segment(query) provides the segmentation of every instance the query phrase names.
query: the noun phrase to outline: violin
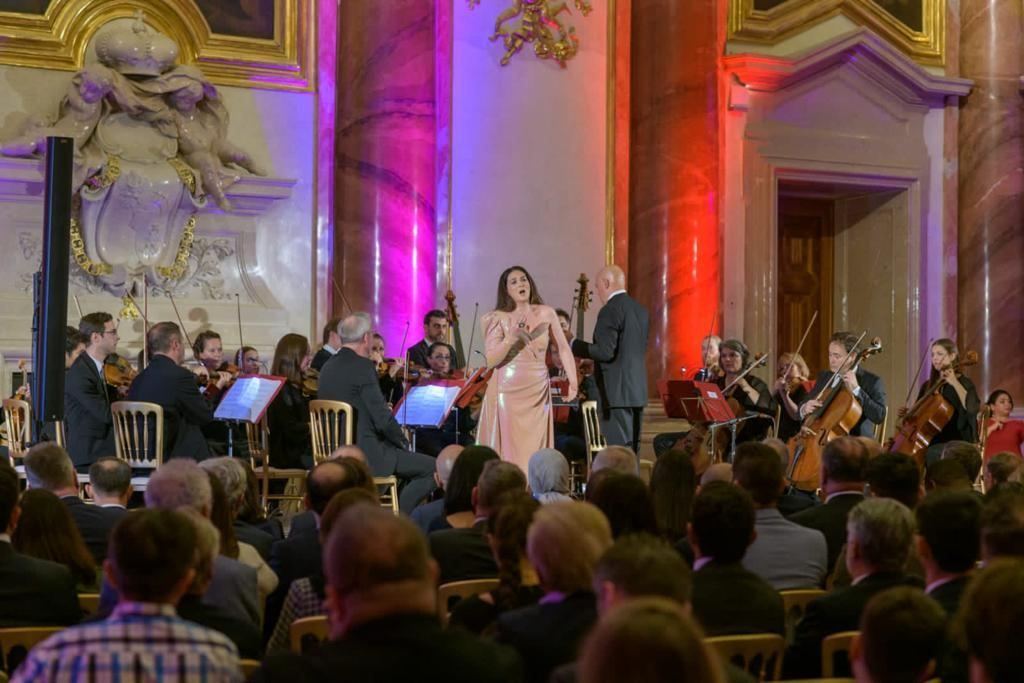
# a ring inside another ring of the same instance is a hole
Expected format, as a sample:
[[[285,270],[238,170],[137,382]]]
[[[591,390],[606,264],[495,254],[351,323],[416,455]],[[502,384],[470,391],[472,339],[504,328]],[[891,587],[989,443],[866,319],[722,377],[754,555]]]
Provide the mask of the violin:
[[[955,413],[954,407],[942,395],[941,390],[948,382],[942,375],[923,391],[922,395],[906,413],[899,424],[889,451],[912,456],[923,468],[925,452],[933,439],[943,430]],[[962,367],[976,364],[979,359],[977,352],[972,350],[957,358],[942,371],[952,368],[958,375]]]
[[[747,412],[743,405],[733,395],[740,381],[742,380],[754,370],[767,362],[767,354],[761,353],[755,355],[749,366],[745,369],[723,388],[722,393],[737,419],[746,416]],[[719,456],[730,449],[732,432],[726,429],[720,429],[715,432],[714,443],[714,453]],[[742,434],[748,425],[744,424],[739,427],[738,434]],[[724,371],[721,378],[725,377]]]
[[[103,368],[104,380],[108,385],[114,388],[123,395],[126,394],[132,382],[138,374],[137,370],[133,367],[127,359],[118,355],[114,354],[109,356],[105,359]]]
[[[318,389],[320,372],[316,369],[311,367],[304,370],[303,369],[300,388],[304,397],[309,398],[315,398],[318,393]]]
[[[857,367],[863,360],[882,351],[882,340],[876,336],[869,346],[855,354],[851,351],[822,391],[814,398],[822,404],[805,417],[800,433],[791,438],[787,446],[790,452],[790,466],[787,477],[794,487],[807,491],[816,491],[820,486],[820,475],[822,450],[826,444],[836,438],[849,435],[863,414],[862,406],[843,381],[837,381],[847,372]]]

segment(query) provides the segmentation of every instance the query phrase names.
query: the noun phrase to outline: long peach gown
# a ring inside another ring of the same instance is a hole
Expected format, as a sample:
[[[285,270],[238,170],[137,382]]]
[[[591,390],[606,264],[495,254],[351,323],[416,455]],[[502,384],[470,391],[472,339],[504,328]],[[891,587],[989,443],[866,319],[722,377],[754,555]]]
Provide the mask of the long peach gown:
[[[506,461],[513,462],[526,473],[529,459],[539,449],[553,447],[554,442],[549,373],[545,360],[549,334],[546,330],[505,364],[499,364],[489,382],[483,401],[478,425],[477,442],[492,448]],[[500,348],[513,336],[513,321],[510,313],[495,311],[484,316],[482,322],[485,332],[485,343],[488,354]]]

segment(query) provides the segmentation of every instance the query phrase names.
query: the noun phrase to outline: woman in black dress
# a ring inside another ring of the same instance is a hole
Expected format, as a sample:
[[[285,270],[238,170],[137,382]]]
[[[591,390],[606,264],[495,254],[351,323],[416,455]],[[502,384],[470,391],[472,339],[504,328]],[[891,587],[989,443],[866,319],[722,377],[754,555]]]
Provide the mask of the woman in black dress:
[[[271,368],[271,375],[284,377],[287,381],[269,407],[267,415],[269,432],[269,453],[271,466],[278,468],[307,468],[312,466],[312,447],[310,431],[309,398],[303,391],[303,372],[309,368],[312,357],[309,341],[305,336],[291,333],[283,336],[277,344]]]

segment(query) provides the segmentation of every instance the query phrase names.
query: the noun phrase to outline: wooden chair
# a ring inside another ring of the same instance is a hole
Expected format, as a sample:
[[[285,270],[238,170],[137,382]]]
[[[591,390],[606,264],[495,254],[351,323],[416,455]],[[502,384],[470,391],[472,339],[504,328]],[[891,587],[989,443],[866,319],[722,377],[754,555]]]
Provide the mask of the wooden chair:
[[[339,401],[313,400],[310,404],[311,433],[314,463],[318,464],[328,459],[332,453],[340,446],[354,443],[354,416],[352,407],[347,403]]]
[[[275,468],[269,464],[269,428],[265,419],[257,424],[245,423],[246,436],[249,446],[250,464],[260,486],[261,503],[265,514],[269,514],[269,501],[302,501],[304,497],[307,470],[303,468]],[[283,493],[270,493],[270,481],[285,481],[285,488]]]
[[[706,638],[705,642],[716,650],[722,658],[745,670],[760,681],[780,681],[785,643],[784,637],[774,634],[751,634],[743,635],[722,636]]]
[[[384,489],[380,496],[381,505],[386,508],[390,508],[395,514],[399,514],[398,483],[397,479],[394,475],[385,477],[375,477],[374,482],[379,491]]]
[[[303,654],[314,641],[318,644],[328,639],[329,635],[327,617],[323,615],[307,617],[293,621],[289,629],[290,647],[291,651],[298,654]]]
[[[836,664],[835,659],[837,654],[841,654],[845,655],[847,661],[849,661],[849,654],[853,640],[859,633],[859,631],[845,631],[830,635],[824,638],[822,642],[822,673],[823,677],[828,678],[835,676]]]
[[[454,598],[463,599],[475,595],[488,592],[497,588],[500,580],[494,579],[480,579],[459,581],[446,583],[439,586],[437,603],[438,615],[443,626],[447,626],[449,620],[451,603]]]
[[[61,631],[64,627],[21,627],[17,628],[6,628],[0,629],[0,655],[3,661],[3,667],[10,675],[24,659],[31,648],[57,632]]]
[[[649,460],[641,459],[639,461],[639,475],[645,484],[649,486],[652,474],[653,474],[654,462]]]
[[[58,420],[54,422],[56,444],[62,448],[67,449],[67,439],[65,426],[62,420]]]
[[[241,672],[244,680],[249,680],[250,677],[258,671],[262,663],[260,660],[248,659],[240,659],[239,663]]]
[[[17,471],[20,478],[24,478],[24,466],[15,463],[23,458],[31,443],[31,435],[32,413],[31,405],[28,401],[10,398],[1,400],[8,437],[8,446],[10,463]]]
[[[889,410],[887,405],[884,409],[884,413],[882,422],[874,427],[874,433],[873,435],[876,442],[883,443],[887,427]]]
[[[593,457],[604,448],[607,447],[607,442],[601,431],[597,401],[585,401],[581,404],[587,457],[586,462],[586,477],[590,473]]]
[[[100,604],[100,593],[79,593],[78,598],[83,618],[94,616],[98,612]]]
[[[792,644],[796,625],[803,616],[807,605],[812,601],[826,594],[826,591],[819,589],[793,589],[779,592],[783,600],[785,618],[786,638],[787,644]]]
[[[127,463],[134,470],[146,470],[155,471],[162,462],[164,450],[164,419],[162,406],[154,403],[129,401],[119,401],[111,403],[111,411],[113,420],[116,456]],[[132,477],[133,488],[137,491],[145,491],[148,481],[148,476]]]

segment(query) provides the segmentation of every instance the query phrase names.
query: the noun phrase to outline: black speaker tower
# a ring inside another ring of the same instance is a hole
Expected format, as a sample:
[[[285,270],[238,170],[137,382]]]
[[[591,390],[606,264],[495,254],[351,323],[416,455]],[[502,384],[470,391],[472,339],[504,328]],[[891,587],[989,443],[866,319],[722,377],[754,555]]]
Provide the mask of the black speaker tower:
[[[47,142],[45,177],[44,224],[41,267],[34,284],[33,369],[32,397],[36,424],[36,440],[40,432],[42,423],[63,419],[65,366],[65,333],[68,305],[70,229],[72,198],[72,183],[74,144],[70,137],[48,137]]]

